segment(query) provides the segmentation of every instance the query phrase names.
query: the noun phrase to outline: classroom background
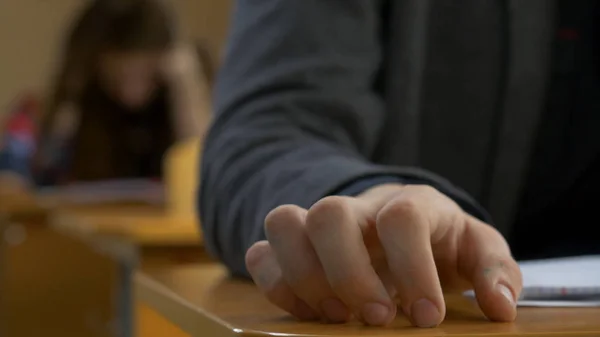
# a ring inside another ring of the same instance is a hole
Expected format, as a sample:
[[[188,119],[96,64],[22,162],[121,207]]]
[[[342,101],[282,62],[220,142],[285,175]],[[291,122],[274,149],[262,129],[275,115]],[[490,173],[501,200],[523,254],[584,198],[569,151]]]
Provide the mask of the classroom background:
[[[193,137],[172,143],[161,158],[162,176],[158,179],[103,180],[84,184],[74,181],[58,186],[47,187],[11,185],[12,180],[3,180],[0,164],[0,337],[135,337],[340,336],[505,336],[600,336],[600,299],[593,297],[590,302],[565,308],[545,302],[529,308],[520,308],[517,323],[493,324],[487,320],[470,295],[448,294],[446,320],[442,326],[431,329],[415,329],[406,317],[399,315],[389,327],[366,327],[357,321],[339,325],[297,321],[275,306],[250,281],[233,278],[223,265],[207,254],[197,213],[196,194],[198,188],[199,158],[205,128]],[[0,125],[19,114],[21,105],[42,113],[49,98],[61,54],[60,50],[67,28],[84,6],[92,1],[123,2],[134,0],[0,0]],[[172,4],[181,35],[202,47],[209,55],[211,72],[218,70],[235,0],[161,0]],[[562,277],[567,278],[578,273],[550,264],[538,272],[551,288],[569,299]],[[583,270],[590,273],[580,274],[597,296],[598,264],[600,259],[575,260],[577,271]],[[0,152],[8,142],[0,127]],[[29,140],[12,139],[20,147]],[[18,117],[14,125],[24,127]]]
[[[36,0],[0,1],[0,40],[2,44],[0,55],[0,123],[6,115],[12,102],[22,95],[32,93],[42,98],[46,95],[59,53],[61,39],[69,22],[86,1],[76,0],[44,1]],[[228,0],[211,1],[207,0],[172,0],[173,6],[179,19],[179,25],[185,34],[205,44],[211,53],[212,59],[218,61],[226,35],[232,1]]]
[[[0,178],[0,304],[0,336],[18,337],[55,336],[184,336],[188,335],[148,305],[139,305],[134,290],[134,274],[143,267],[153,268],[159,265],[184,265],[206,261],[194,205],[197,159],[203,138],[199,135],[188,142],[174,145],[164,157],[165,176],[162,183],[142,181],[115,181],[43,190],[15,191]],[[0,145],[5,145],[3,132],[9,119],[14,117],[22,106],[36,108],[34,112],[43,114],[50,95],[62,54],[61,49],[72,23],[90,1],[74,0],[44,1],[34,0],[0,1],[0,126]],[[226,36],[232,0],[168,0],[168,4],[174,11],[179,35],[203,48],[208,54],[213,73],[217,70]]]

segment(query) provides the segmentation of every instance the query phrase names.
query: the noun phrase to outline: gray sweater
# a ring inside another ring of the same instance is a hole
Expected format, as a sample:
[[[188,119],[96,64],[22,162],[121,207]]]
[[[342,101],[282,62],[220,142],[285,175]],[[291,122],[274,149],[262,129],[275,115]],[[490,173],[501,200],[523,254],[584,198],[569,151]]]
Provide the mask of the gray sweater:
[[[553,0],[493,1],[469,0],[460,2],[415,0],[399,1],[361,0],[282,0],[260,1],[240,0],[236,2],[224,64],[218,79],[215,101],[215,121],[206,140],[203,157],[199,207],[207,248],[237,274],[245,275],[244,253],[253,243],[264,238],[263,221],[269,211],[282,203],[309,207],[322,197],[339,192],[357,181],[372,177],[396,177],[404,182],[430,184],[454,199],[467,211],[487,221],[493,222],[504,233],[510,231],[533,146],[532,138],[543,106],[553,29]]]

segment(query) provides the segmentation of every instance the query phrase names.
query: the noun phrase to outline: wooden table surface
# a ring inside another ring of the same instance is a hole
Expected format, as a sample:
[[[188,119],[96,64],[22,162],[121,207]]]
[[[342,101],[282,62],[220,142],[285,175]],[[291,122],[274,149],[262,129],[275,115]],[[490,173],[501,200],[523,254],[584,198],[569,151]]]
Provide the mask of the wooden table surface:
[[[28,194],[16,193],[7,194],[3,193],[0,196],[0,215],[6,218],[9,218],[21,216],[36,216],[46,214],[47,209],[38,203],[34,196]]]
[[[0,196],[0,219],[11,221],[17,219],[44,216],[48,216],[50,225],[54,228],[77,236],[106,235],[123,238],[137,244],[150,246],[154,244],[159,245],[189,246],[201,244],[202,239],[196,217],[174,217],[168,214],[163,205],[119,202],[115,203],[85,204],[73,204],[61,202],[59,198],[52,195],[37,196],[24,193],[10,193],[2,192]]]
[[[120,323],[121,335],[132,336],[135,330],[135,321],[140,320],[135,311],[136,304],[133,300],[132,289],[134,270],[141,266],[152,265],[152,266],[201,260],[203,250],[196,218],[173,217],[163,206],[141,205],[105,205],[98,207],[60,207],[52,211],[49,220],[50,227],[55,231],[84,243],[92,251],[97,251],[111,259],[119,268],[118,281],[114,283],[112,288],[118,300],[115,311]],[[148,319],[144,314],[142,331],[147,331]],[[153,326],[164,326],[160,322],[150,321]]]
[[[45,219],[35,223],[46,223],[46,218],[52,227],[80,236],[97,235],[105,235],[120,236],[127,239],[131,239],[134,243],[144,245],[196,245],[201,243],[202,239],[196,218],[176,218],[168,215],[163,206],[135,203],[129,203],[73,204],[63,204],[47,196],[42,199],[30,194],[0,194],[0,220],[11,221],[17,221],[25,219]]]
[[[111,288],[118,274],[117,266],[108,258],[90,249],[83,243],[57,233],[48,227],[48,219],[57,205],[45,203],[34,195],[22,194],[2,194],[0,198],[0,316],[0,336],[59,336],[64,337],[87,336],[112,336],[113,300]]]
[[[50,222],[51,226],[63,232],[67,232],[74,235],[86,237],[91,236],[110,236],[124,239],[133,243],[146,246],[157,245],[181,246],[200,245],[202,240],[196,218],[178,218],[168,215],[162,207],[152,206],[113,206],[90,208],[64,208],[53,211]]]
[[[129,266],[170,264],[174,262],[202,260],[201,238],[196,219],[169,216],[164,206],[131,202],[76,204],[64,202],[52,195],[40,195],[14,194],[0,194],[0,238],[4,244],[4,235],[22,233],[25,242],[14,246],[0,245],[0,335],[36,336],[43,332],[47,336],[108,336],[114,327],[115,309],[114,294],[122,284],[116,282],[125,276],[122,262]],[[167,326],[164,321],[151,320],[149,327],[147,315],[143,315],[145,325],[141,331]],[[56,292],[61,283],[68,285],[69,291]],[[57,301],[47,301],[57,296],[61,298]],[[41,258],[45,263],[39,264]]]
[[[357,321],[342,325],[326,325],[308,322],[298,322],[270,304],[251,284],[245,281],[229,279],[224,268],[215,263],[176,265],[148,268],[139,271],[136,276],[136,297],[193,336],[265,336],[269,335],[286,336],[463,336],[600,336],[600,308],[521,308],[516,323],[493,323],[486,320],[473,302],[459,296],[451,295],[447,297],[447,318],[441,326],[433,329],[412,328],[404,317],[399,316],[391,326],[385,328],[365,327]]]

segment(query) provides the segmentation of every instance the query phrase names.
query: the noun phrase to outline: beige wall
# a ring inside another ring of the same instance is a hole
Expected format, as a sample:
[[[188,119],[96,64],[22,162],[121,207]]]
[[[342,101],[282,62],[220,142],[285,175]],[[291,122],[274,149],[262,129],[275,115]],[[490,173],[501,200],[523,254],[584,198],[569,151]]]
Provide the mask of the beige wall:
[[[38,1],[33,0],[9,0],[0,2],[0,114],[6,113],[7,105],[16,95],[24,90],[42,91],[47,84],[57,50],[58,41],[71,12],[84,2],[79,0]]]
[[[17,94],[26,90],[33,90],[43,95],[49,85],[62,36],[69,21],[80,6],[86,3],[85,0],[54,0],[50,1],[32,0],[0,0],[0,122],[7,109],[9,104]],[[231,0],[173,0],[175,8],[180,18],[183,31],[194,37],[206,41],[210,47],[213,58],[218,58],[227,30]]]

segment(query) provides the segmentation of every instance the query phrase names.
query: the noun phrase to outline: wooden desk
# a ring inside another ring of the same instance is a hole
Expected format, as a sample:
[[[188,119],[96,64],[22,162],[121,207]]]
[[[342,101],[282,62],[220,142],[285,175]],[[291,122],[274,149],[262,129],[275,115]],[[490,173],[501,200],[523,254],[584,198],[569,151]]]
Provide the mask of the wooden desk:
[[[114,293],[118,332],[118,336],[134,336],[134,319],[135,303],[132,293],[133,271],[140,266],[153,266],[192,261],[199,262],[205,258],[201,244],[201,239],[195,219],[178,219],[170,217],[162,208],[114,207],[91,209],[65,208],[54,211],[49,220],[50,227],[59,233],[83,242],[90,251],[95,251],[110,258],[118,271],[112,287]]]
[[[0,221],[6,222],[18,219],[38,219],[46,215],[48,210],[47,208],[41,206],[33,196],[26,194],[0,194]]]
[[[199,232],[196,219],[180,219],[167,216],[162,208],[152,207],[133,207],[114,206],[110,207],[86,209],[78,208],[67,208],[54,212],[51,221],[53,228],[83,238],[103,236],[119,237],[141,246],[162,246],[166,245],[183,246],[196,246],[201,244],[202,238]]]
[[[520,309],[516,323],[492,323],[486,320],[475,305],[468,300],[459,296],[448,296],[447,320],[439,327],[434,329],[421,329],[411,327],[405,318],[399,316],[390,327],[382,328],[366,327],[356,321],[343,325],[324,325],[317,323],[302,323],[296,321],[277,308],[273,306],[248,282],[229,279],[224,268],[217,264],[196,264],[194,265],[176,265],[156,267],[147,267],[137,273],[135,279],[135,294],[138,299],[147,303],[159,313],[193,336],[210,336],[217,337],[285,335],[302,336],[477,336],[600,336],[600,308],[575,309],[536,309],[526,308]]]
[[[85,242],[95,249],[100,250],[119,261],[129,261],[137,266],[139,263],[148,264],[171,263],[175,261],[195,261],[204,260],[205,256],[202,246],[202,238],[196,218],[189,218],[185,219],[170,217],[161,207],[135,206],[113,206],[98,208],[64,208],[53,212],[50,221],[50,226],[56,231]]]
[[[50,208],[38,203],[36,198],[26,195],[3,196],[0,201],[0,312],[0,336],[45,336],[68,337],[91,336],[111,336],[113,329],[113,305],[109,287],[116,278],[117,270],[109,259],[88,249],[80,242],[59,234],[47,227],[47,219]]]

